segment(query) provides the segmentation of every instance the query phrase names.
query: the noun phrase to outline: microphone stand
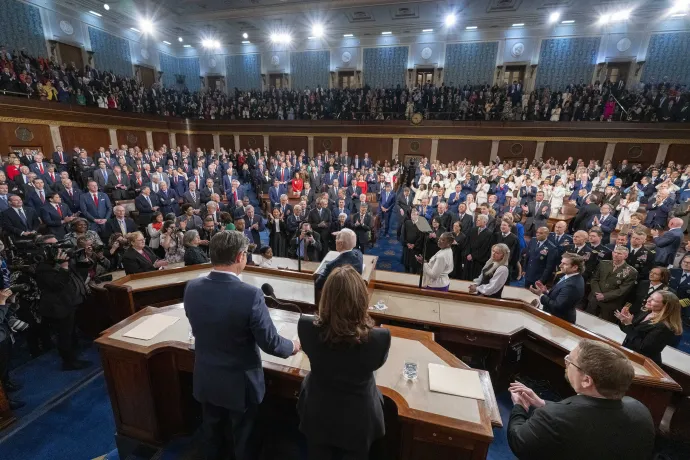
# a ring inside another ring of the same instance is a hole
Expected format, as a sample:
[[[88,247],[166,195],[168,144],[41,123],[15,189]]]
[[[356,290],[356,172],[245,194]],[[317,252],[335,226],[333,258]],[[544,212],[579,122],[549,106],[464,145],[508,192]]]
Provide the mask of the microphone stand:
[[[297,310],[301,317],[303,314],[301,308],[297,305],[293,303],[283,302],[277,299],[273,296],[271,296],[264,294],[265,298],[267,298],[276,303],[277,305],[285,307],[291,307]]]

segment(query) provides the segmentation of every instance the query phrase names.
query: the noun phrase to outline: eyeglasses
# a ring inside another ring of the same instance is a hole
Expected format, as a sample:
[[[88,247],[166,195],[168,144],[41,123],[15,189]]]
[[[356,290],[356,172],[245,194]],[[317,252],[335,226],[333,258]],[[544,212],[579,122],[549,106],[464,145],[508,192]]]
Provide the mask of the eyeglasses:
[[[578,369],[578,370],[582,371],[582,368],[580,367],[571,360],[570,355],[566,355],[564,358],[565,363],[566,367],[566,369],[568,365],[572,365]]]

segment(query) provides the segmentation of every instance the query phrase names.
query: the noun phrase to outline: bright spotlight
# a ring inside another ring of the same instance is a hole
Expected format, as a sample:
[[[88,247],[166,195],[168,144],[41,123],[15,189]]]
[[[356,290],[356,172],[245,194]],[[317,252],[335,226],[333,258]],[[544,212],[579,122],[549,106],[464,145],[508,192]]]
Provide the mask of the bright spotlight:
[[[143,33],[148,34],[152,34],[154,31],[154,26],[152,21],[148,19],[142,19],[139,24],[141,29]]]
[[[292,41],[292,37],[287,33],[271,33],[270,38],[271,42],[276,43],[288,44]]]
[[[182,37],[178,37],[178,41],[181,43],[184,41]]]
[[[611,19],[611,15],[606,14],[599,16],[599,24],[607,24],[609,23]]]
[[[247,34],[246,32],[242,34],[242,36],[244,39],[248,39],[248,32]]]
[[[278,43],[279,41],[279,35],[275,33],[272,33],[270,36],[270,41],[274,43]]]
[[[319,38],[323,36],[324,32],[324,28],[323,25],[319,24],[314,24],[312,27],[312,36]]]
[[[449,13],[451,14],[446,15],[445,20],[445,24],[447,27],[451,27],[456,24],[457,19],[456,15],[453,13]]]
[[[554,23],[558,21],[560,17],[560,12],[554,12],[550,14],[549,18],[549,22]]]
[[[630,10],[624,10],[612,14],[611,16],[611,20],[614,21],[620,21],[627,20],[630,18],[630,14],[631,14]]]
[[[103,8],[107,11],[111,10],[110,9],[110,6],[106,3],[107,4],[103,4]]]

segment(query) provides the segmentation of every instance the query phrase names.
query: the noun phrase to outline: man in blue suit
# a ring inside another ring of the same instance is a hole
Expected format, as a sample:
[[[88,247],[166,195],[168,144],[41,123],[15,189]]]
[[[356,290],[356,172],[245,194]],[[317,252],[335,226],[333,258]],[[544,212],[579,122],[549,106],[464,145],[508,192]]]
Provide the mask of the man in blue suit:
[[[549,229],[546,227],[539,227],[536,232],[536,237],[531,239],[524,251],[524,261],[523,265],[525,272],[525,287],[532,287],[538,281],[544,284],[550,281],[554,273],[556,267],[558,256],[558,250],[553,244],[548,241]]]
[[[63,204],[58,193],[52,193],[48,195],[48,200],[44,206],[40,209],[40,215],[42,220],[46,225],[51,233],[59,240],[63,239],[67,233],[66,229],[66,225],[74,220],[72,213],[67,205]]]
[[[160,205],[161,212],[165,215],[172,212],[176,216],[180,215],[180,211],[178,201],[179,197],[174,190],[169,189],[167,183],[164,181],[160,183],[160,189],[158,193],[158,201]]]
[[[234,446],[234,458],[241,459],[256,459],[258,454],[258,448],[251,435],[254,422],[265,393],[264,375],[260,351],[283,358],[300,351],[300,343],[281,337],[272,321],[261,290],[242,281],[239,277],[247,262],[248,242],[241,232],[223,230],[212,237],[209,252],[213,269],[207,276],[189,281],[184,292],[184,308],[195,338],[195,360],[193,378],[193,396],[201,403],[203,418],[202,430],[206,437],[204,445],[207,460],[233,457],[224,447]]]
[[[64,152],[62,146],[57,146],[56,150],[53,154],[53,163],[56,165],[58,173],[59,172],[67,171],[71,160],[71,156]]]
[[[616,228],[618,221],[616,217],[611,214],[611,206],[608,204],[603,204],[600,209],[601,209],[600,214],[593,216],[586,225],[587,230],[590,230],[591,228],[596,226],[600,228],[603,234],[601,243],[605,245],[609,244],[611,234]]]
[[[656,249],[655,265],[665,267],[673,265],[675,257],[683,239],[683,233],[682,229],[683,223],[682,219],[675,217],[670,220],[668,225],[669,229],[663,235],[659,235],[659,230],[653,228],[651,232]]]
[[[560,265],[560,270],[563,275],[550,291],[546,287],[541,281],[537,281],[534,287],[529,288],[531,292],[540,296],[539,300],[534,299],[533,303],[536,307],[540,301],[544,309],[543,310],[573,324],[576,322],[576,305],[584,298],[585,290],[585,284],[584,279],[581,274],[584,269],[584,258],[571,253],[565,253],[562,257]]]
[[[362,274],[363,270],[363,258],[362,254],[359,250],[354,249],[357,243],[357,238],[355,232],[347,227],[337,233],[335,245],[337,250],[340,254],[333,260],[327,263],[315,282],[315,289],[318,291],[322,289],[329,275],[335,268],[347,265],[350,265],[356,269],[358,273]]]
[[[112,214],[112,207],[109,199],[105,193],[98,191],[98,184],[93,180],[89,180],[87,185],[88,193],[81,194],[80,203],[80,207],[81,215],[86,218],[90,225],[90,229],[99,232],[103,230],[105,225]]]
[[[392,192],[390,183],[386,183],[384,192],[383,190],[381,194],[380,212],[381,210],[383,224],[382,229],[382,233],[384,236],[390,232],[390,221],[393,211],[393,207],[396,201],[396,195]]]
[[[655,201],[646,205],[646,214],[644,224],[647,228],[662,229],[665,227],[670,213],[674,204],[673,200],[670,198],[667,190],[660,190],[657,194]]]
[[[280,196],[285,193],[286,193],[283,188],[280,184],[279,178],[275,178],[273,182],[273,186],[269,190],[269,200],[271,204],[271,208],[278,206],[280,203]]]
[[[186,193],[188,189],[187,183],[183,176],[182,176],[174,169],[170,178],[170,188],[177,193],[178,197],[182,197]]]
[[[676,294],[680,300],[680,303],[682,307],[682,313],[683,321],[686,326],[690,326],[690,254],[686,254],[681,260],[680,264],[680,268],[671,269],[671,276],[669,286]]]
[[[66,179],[64,183],[64,187],[60,194],[63,203],[67,205],[74,214],[80,210],[80,204],[81,196],[83,193],[79,188],[73,187],[73,183],[70,179]]]

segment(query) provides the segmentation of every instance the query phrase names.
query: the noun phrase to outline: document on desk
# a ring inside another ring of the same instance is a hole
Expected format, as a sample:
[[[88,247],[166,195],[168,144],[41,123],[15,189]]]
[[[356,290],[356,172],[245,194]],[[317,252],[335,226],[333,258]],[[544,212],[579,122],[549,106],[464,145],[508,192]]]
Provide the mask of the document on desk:
[[[261,360],[296,368],[308,370],[310,369],[308,359],[305,354],[301,351],[294,355],[287,358],[282,358],[268,354],[262,351],[261,352]],[[273,320],[279,335],[289,340],[293,340],[298,339],[297,323],[279,321]]]
[[[478,372],[474,370],[460,369],[433,363],[428,363],[430,391],[476,399],[481,400],[485,400],[484,392],[481,383]]]
[[[125,337],[143,340],[150,340],[167,328],[176,323],[181,318],[162,314],[156,314],[149,316],[137,326],[133,328],[123,335]]]

